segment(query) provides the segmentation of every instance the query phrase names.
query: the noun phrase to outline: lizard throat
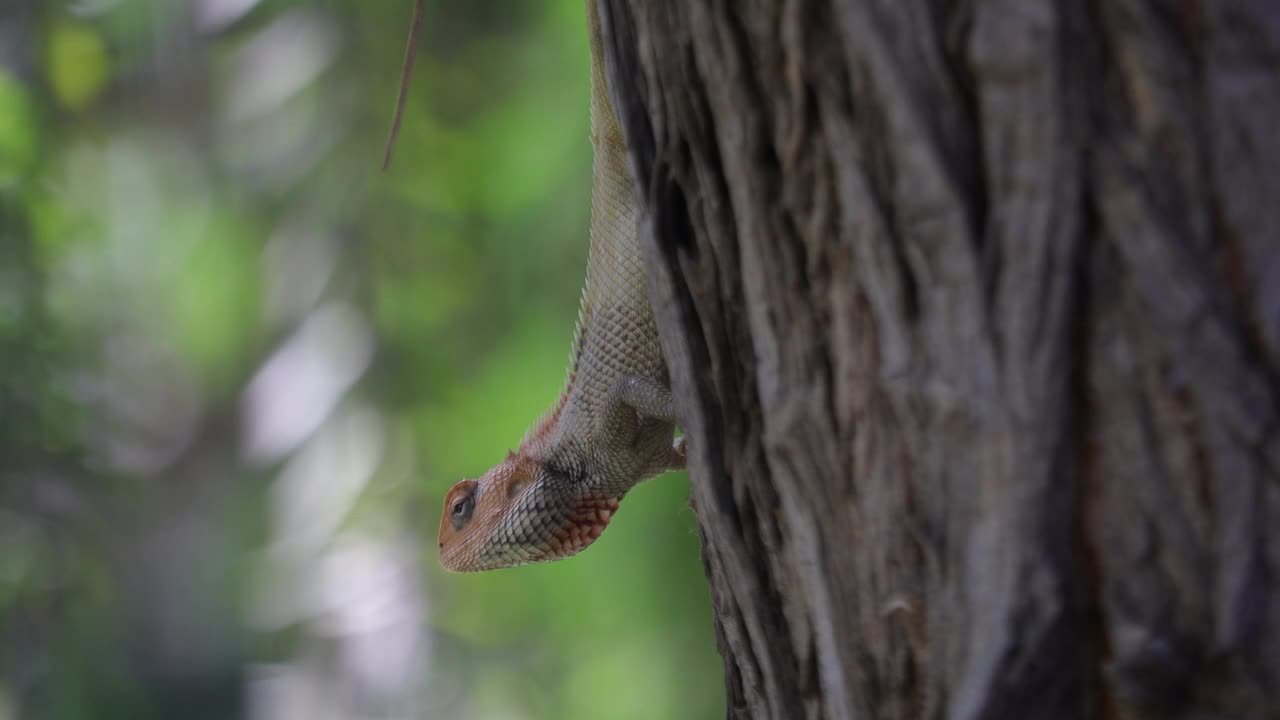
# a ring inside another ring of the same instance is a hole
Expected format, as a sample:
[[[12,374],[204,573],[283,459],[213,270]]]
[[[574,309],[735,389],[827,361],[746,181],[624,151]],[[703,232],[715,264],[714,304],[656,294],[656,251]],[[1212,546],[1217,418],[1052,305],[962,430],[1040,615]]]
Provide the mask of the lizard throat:
[[[537,560],[542,561],[550,561],[569,557],[583,550],[597,539],[603,532],[618,509],[619,503],[618,498],[593,496],[587,496],[580,500],[574,510],[567,515],[565,522],[547,538],[544,555]]]

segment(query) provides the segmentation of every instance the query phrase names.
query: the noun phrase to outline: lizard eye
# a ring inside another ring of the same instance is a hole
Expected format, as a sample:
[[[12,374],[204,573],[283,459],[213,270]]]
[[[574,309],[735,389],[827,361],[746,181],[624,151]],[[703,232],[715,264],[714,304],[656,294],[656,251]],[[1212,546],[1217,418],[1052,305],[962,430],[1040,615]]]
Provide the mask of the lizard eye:
[[[450,511],[450,518],[455,530],[460,530],[470,519],[474,511],[475,501],[474,493],[468,493],[454,500],[451,506]]]

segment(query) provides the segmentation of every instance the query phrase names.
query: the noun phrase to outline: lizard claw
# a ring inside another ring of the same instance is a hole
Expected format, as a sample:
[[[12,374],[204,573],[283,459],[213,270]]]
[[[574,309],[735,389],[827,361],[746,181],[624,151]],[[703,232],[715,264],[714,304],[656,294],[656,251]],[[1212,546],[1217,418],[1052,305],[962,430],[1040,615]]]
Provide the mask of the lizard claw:
[[[687,445],[685,437],[682,435],[674,439],[673,443],[669,468],[674,470],[685,469],[687,465]]]

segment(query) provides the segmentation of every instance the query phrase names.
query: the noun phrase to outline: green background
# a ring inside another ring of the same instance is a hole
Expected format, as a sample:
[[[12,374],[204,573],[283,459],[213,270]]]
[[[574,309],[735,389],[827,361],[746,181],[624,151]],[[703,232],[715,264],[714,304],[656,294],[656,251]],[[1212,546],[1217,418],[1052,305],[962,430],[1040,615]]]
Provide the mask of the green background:
[[[0,718],[302,717],[593,718],[699,718],[724,716],[722,678],[685,475],[673,472],[636,488],[599,542],[572,560],[480,575],[447,575],[436,562],[435,537],[444,491],[496,463],[557,396],[562,386],[586,259],[590,172],[587,47],[581,0],[428,2],[408,106],[392,168],[380,172],[412,2],[254,0],[18,2],[0,8]]]

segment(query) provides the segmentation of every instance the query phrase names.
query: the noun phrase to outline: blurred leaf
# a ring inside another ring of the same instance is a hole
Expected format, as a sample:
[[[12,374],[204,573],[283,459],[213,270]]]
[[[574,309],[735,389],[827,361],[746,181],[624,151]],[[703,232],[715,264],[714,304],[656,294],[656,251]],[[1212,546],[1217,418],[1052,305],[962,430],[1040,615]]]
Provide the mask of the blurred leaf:
[[[30,170],[36,157],[39,140],[38,125],[35,112],[25,90],[16,78],[0,69],[0,186],[14,182]]]
[[[164,293],[171,298],[169,307],[170,329],[176,344],[210,380],[226,379],[226,373],[239,365],[249,340],[259,324],[257,275],[244,269],[255,267],[256,256],[240,240],[246,234],[228,216],[221,215],[212,227],[203,230],[203,239],[196,243],[186,263],[186,270],[169,277]]]
[[[70,110],[77,111],[85,108],[99,95],[110,78],[110,61],[105,44],[99,34],[89,27],[80,24],[60,23],[53,27],[48,40],[48,76],[50,85],[59,103]]]

